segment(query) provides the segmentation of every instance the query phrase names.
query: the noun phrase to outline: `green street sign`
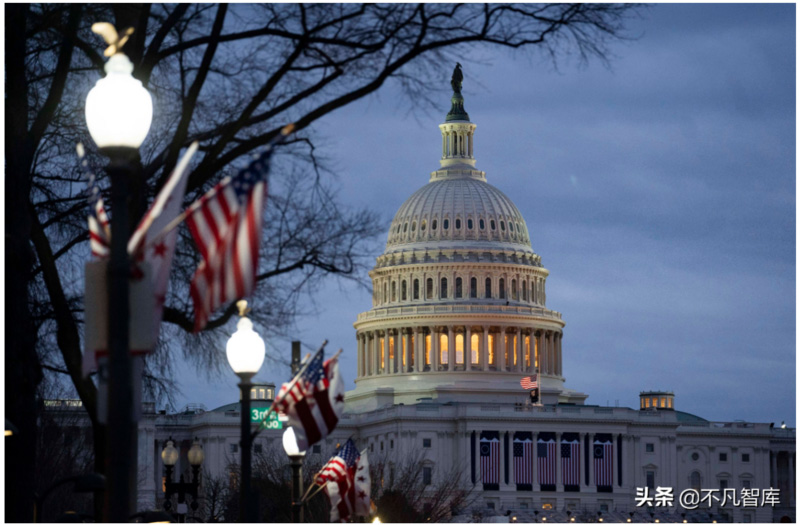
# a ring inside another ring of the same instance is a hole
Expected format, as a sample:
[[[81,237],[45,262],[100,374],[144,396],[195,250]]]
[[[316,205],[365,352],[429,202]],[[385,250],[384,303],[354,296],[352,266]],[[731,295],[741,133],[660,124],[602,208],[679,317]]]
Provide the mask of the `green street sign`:
[[[283,429],[283,423],[278,418],[277,412],[272,411],[267,417],[267,421],[263,424],[262,428],[267,429]],[[267,407],[263,409],[251,409],[251,422],[260,423],[263,421],[269,410]]]

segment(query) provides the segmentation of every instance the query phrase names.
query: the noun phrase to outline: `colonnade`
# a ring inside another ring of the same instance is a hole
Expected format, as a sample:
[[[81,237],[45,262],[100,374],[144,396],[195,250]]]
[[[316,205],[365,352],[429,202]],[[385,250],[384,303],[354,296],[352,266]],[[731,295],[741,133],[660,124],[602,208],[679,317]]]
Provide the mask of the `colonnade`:
[[[538,369],[543,374],[562,376],[562,349],[561,342],[563,335],[561,331],[531,328],[483,325],[431,325],[427,326],[393,327],[358,331],[358,378],[386,374],[420,373],[438,371],[503,371],[533,373]]]
[[[473,131],[455,130],[451,131],[442,131],[442,158],[459,157],[473,157]]]

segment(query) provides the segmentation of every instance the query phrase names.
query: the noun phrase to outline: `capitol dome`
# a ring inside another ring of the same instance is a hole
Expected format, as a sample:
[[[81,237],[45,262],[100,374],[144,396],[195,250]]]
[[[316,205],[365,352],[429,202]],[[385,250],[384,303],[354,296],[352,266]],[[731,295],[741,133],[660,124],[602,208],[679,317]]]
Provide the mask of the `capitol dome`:
[[[586,395],[565,388],[561,365],[563,328],[561,314],[546,307],[545,281],[549,274],[532,248],[528,225],[509,197],[486,181],[486,173],[475,168],[474,137],[476,127],[465,112],[459,83],[453,82],[452,108],[439,128],[442,136],[440,168],[431,174],[428,182],[401,204],[390,226],[386,246],[369,275],[373,284],[372,309],[359,315],[356,324],[358,355],[356,389],[348,394],[348,406],[354,410],[371,409],[390,404],[411,404],[427,400],[468,402],[525,400],[527,394],[519,383],[525,377],[536,375],[543,401],[581,403]]]

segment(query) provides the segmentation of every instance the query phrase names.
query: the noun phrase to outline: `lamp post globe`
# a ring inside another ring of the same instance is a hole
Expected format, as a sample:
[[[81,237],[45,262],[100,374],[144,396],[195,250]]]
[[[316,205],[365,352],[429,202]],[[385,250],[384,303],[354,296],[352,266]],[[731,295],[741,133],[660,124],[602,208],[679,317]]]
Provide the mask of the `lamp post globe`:
[[[163,462],[165,466],[172,467],[176,464],[179,456],[178,450],[174,447],[174,441],[170,438],[161,453],[161,457]]]
[[[262,338],[254,331],[252,322],[247,317],[241,317],[237,324],[237,330],[231,337],[227,343],[226,348],[227,359],[231,367],[236,374],[241,377],[246,376],[250,378],[256,374],[263,364],[265,357],[265,344]]]
[[[286,453],[290,458],[298,456],[303,458],[306,454],[306,451],[300,451],[297,442],[295,432],[293,427],[289,426],[284,433],[282,438],[282,442],[284,449]]]
[[[117,53],[110,58],[105,66],[106,76],[98,81],[89,93],[86,100],[85,113],[88,129],[93,139],[99,148],[131,148],[138,149],[149,132],[153,113],[153,106],[151,96],[141,83],[132,76],[133,65],[124,53]]]
[[[192,467],[200,467],[204,460],[204,452],[202,446],[200,445],[199,438],[196,437],[193,443],[188,452],[188,458],[189,462]]]

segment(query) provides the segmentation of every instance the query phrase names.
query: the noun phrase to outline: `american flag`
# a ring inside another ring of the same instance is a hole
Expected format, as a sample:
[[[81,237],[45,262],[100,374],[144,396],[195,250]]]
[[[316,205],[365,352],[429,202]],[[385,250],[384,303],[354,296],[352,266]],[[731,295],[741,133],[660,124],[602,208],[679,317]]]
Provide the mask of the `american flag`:
[[[601,442],[595,439],[593,456],[594,458],[595,482],[597,486],[613,486],[613,444],[610,442]]]
[[[299,450],[304,451],[334,431],[344,407],[344,382],[339,372],[338,355],[324,362],[324,350],[320,348],[293,380],[283,385],[274,402],[276,408],[289,416],[289,424],[294,428]]]
[[[480,457],[481,479],[484,484],[499,484],[500,475],[499,473],[500,467],[499,438],[495,436],[490,438],[482,436],[480,440]]]
[[[329,481],[337,481],[344,478],[349,474],[350,468],[354,466],[360,455],[351,439],[348,439],[344,446],[340,447],[336,455],[331,458],[322,468],[316,476],[316,484],[323,485]]]
[[[515,436],[513,444],[514,470],[514,478],[516,484],[532,485],[533,482],[532,469],[533,443],[531,438],[527,436],[520,438]]]
[[[186,222],[199,250],[202,259],[192,279],[190,290],[195,309],[195,332],[200,331],[206,324],[212,312],[225,303],[251,294],[255,287],[261,236],[262,216],[267,189],[267,176],[269,171],[270,159],[275,147],[294,127],[289,125],[243,170],[233,177],[227,177],[206,193],[186,211]]]
[[[538,388],[537,374],[522,378],[520,382],[522,388],[528,390]]]
[[[324,489],[331,505],[330,522],[347,522],[353,514],[357,516],[368,516],[370,509],[370,483],[369,468],[366,453],[360,454],[350,439],[342,448],[337,455],[327,464],[337,461],[340,465],[329,471],[324,484]]]
[[[87,187],[86,191],[89,205],[88,227],[89,229],[91,253],[94,257],[101,258],[107,258],[110,253],[110,236],[109,219],[105,209],[103,200],[94,173],[90,170],[83,145],[79,143],[76,148],[80,163],[80,166],[87,180]]]
[[[567,440],[561,442],[561,457],[562,479],[564,485],[571,485],[578,486],[580,483],[580,442],[577,440]]]
[[[537,451],[538,460],[537,464],[538,470],[538,482],[542,485],[556,485],[556,442],[551,438],[546,441],[539,437]]]

